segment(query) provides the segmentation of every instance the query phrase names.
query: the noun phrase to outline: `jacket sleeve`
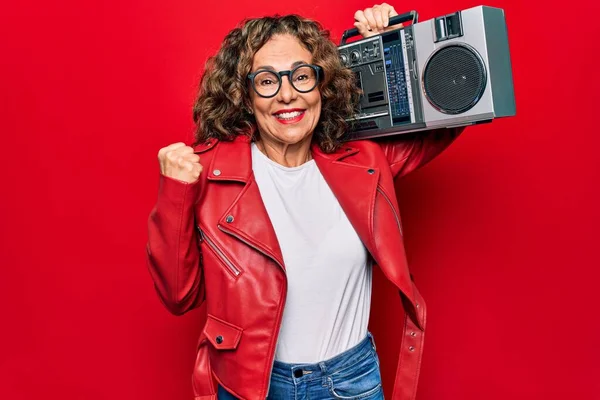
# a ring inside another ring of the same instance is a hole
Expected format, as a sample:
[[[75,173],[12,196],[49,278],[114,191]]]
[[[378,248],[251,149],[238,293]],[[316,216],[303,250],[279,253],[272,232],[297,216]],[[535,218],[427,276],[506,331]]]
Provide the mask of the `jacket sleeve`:
[[[148,224],[148,232],[147,255],[149,270],[159,297],[170,312],[176,315],[180,315],[192,309],[201,305],[205,297],[205,290],[201,255],[199,247],[194,214],[194,206],[200,193],[200,185],[199,181],[189,184],[161,175],[157,202],[150,214]]]
[[[389,139],[385,139],[379,142],[382,147],[390,165],[394,177],[396,178],[407,174],[421,167],[430,161],[438,155],[454,141],[464,129],[464,127],[459,128],[450,128],[438,129],[427,132],[420,132],[395,136]]]

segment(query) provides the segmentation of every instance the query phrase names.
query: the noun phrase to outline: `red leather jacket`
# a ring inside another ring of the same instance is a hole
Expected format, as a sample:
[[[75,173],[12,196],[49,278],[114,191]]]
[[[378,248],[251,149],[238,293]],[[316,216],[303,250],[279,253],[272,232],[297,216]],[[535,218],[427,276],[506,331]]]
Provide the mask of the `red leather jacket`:
[[[180,315],[206,302],[207,320],[198,344],[193,383],[196,400],[216,400],[215,380],[241,399],[257,400],[266,398],[287,289],[285,267],[276,236],[263,203],[252,172],[250,140],[245,136],[240,136],[231,142],[211,140],[195,147],[195,152],[200,154],[203,171],[197,183],[188,184],[161,176],[158,201],[149,218],[149,239],[147,249],[150,272],[160,298],[171,313]],[[423,345],[426,312],[425,304],[410,277],[404,250],[401,225],[394,185],[394,178],[408,173],[429,161],[447,147],[458,134],[458,130],[437,130],[408,139],[401,136],[385,142],[361,141],[349,142],[335,153],[325,154],[314,144],[311,151],[315,162],[368,251],[387,278],[398,288],[406,313],[393,395],[393,399],[409,400],[415,398]]]

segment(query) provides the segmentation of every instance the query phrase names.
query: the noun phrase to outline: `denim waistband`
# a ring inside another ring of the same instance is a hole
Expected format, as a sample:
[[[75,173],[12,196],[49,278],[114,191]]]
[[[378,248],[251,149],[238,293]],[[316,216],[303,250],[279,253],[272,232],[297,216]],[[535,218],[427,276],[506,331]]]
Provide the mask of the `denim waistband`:
[[[273,365],[272,374],[277,377],[296,382],[310,380],[321,379],[328,375],[348,368],[372,354],[375,350],[375,343],[370,332],[363,340],[353,347],[334,357],[324,361],[312,364],[293,364],[281,362],[276,360]]]

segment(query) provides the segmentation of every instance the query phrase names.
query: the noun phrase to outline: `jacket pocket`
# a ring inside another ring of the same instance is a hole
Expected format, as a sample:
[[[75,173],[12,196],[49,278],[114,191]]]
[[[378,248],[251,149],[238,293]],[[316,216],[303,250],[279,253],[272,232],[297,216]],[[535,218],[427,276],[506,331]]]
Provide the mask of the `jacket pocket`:
[[[197,227],[200,236],[200,240],[205,242],[218,259],[225,265],[229,273],[233,275],[234,278],[238,278],[242,273],[241,269],[234,264],[231,260],[204,232],[200,227]]]
[[[234,325],[219,319],[209,314],[208,314],[203,333],[216,350],[233,350],[237,348],[242,335],[243,329]]]

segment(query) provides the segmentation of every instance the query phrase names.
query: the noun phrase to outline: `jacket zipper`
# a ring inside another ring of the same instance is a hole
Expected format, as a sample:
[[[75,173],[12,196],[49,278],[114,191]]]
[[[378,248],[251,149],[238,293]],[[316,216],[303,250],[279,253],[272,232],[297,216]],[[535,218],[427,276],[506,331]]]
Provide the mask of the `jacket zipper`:
[[[280,300],[282,304],[280,311],[277,317],[277,323],[275,333],[274,332],[276,345],[280,329],[287,291],[287,275],[284,281],[285,285]],[[284,267],[276,260],[275,260],[263,251],[239,236],[230,231],[225,229],[221,225],[217,225],[220,230],[233,236],[244,243],[249,246],[268,257],[274,260],[281,269],[285,271]],[[267,398],[270,388],[270,382],[273,368],[275,360],[275,348],[270,356],[271,366],[267,382],[268,384],[265,398]]]
[[[396,220],[397,225],[402,236],[403,236],[403,233],[401,223],[398,215],[391,201],[385,193],[380,187],[378,184],[377,189],[377,191],[382,194],[383,197],[386,201],[390,207],[393,213]]]
[[[217,255],[235,277],[239,276],[241,272],[225,255],[204,233],[198,226],[197,228],[201,237]]]

